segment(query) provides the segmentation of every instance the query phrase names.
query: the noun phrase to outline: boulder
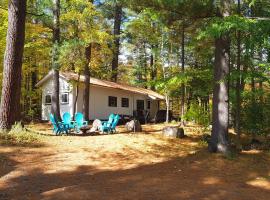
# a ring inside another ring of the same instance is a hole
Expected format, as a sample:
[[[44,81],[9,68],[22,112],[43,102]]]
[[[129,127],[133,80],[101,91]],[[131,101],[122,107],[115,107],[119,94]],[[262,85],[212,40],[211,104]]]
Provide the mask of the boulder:
[[[131,120],[131,121],[126,123],[125,126],[128,131],[139,132],[143,131],[142,130],[142,128],[140,122],[137,120]]]
[[[174,126],[166,126],[168,127],[164,127],[162,131],[162,135],[163,135],[167,137],[179,138],[183,138],[185,137],[184,133],[184,129],[180,127]]]

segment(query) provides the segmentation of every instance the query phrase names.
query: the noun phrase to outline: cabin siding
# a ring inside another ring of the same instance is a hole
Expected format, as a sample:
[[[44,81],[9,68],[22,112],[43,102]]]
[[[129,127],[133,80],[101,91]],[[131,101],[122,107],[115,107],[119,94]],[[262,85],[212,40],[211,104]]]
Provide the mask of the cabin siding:
[[[150,100],[150,117],[153,118],[157,111],[158,105],[157,101],[153,101],[146,95],[139,94],[123,90],[103,87],[94,85],[90,85],[90,103],[89,101],[90,108],[90,112],[89,120],[100,119],[107,119],[111,113],[133,116],[133,110],[137,110],[136,100],[144,100],[144,108],[147,109],[147,101]],[[61,115],[65,112],[70,112],[73,116],[73,108],[76,96],[76,87],[72,87],[72,85],[63,78],[61,76],[60,81],[60,97],[62,93],[69,93],[69,103],[64,105],[60,103],[60,109]],[[45,105],[45,97],[47,94],[51,94],[52,88],[52,79],[50,79],[45,83],[44,83],[42,88],[43,92],[42,99],[42,120],[49,120],[49,114],[51,110],[51,105]],[[82,112],[83,108],[83,84],[79,84],[79,90],[78,97],[76,107],[76,112]],[[117,107],[110,107],[108,104],[108,100],[109,96],[113,96],[117,97]],[[123,98],[129,98],[129,107],[122,107],[121,102]]]
[[[60,113],[62,117],[63,113],[68,112],[72,113],[73,101],[73,90],[72,85],[68,83],[65,79],[61,78],[59,79],[60,87],[60,109]],[[52,79],[50,79],[45,83],[43,84],[42,89],[42,120],[49,120],[49,115],[51,112],[51,105],[46,105],[45,102],[45,96],[47,95],[51,95],[52,93],[53,83]],[[69,103],[67,104],[61,104],[61,94],[63,94],[64,93],[68,93]]]

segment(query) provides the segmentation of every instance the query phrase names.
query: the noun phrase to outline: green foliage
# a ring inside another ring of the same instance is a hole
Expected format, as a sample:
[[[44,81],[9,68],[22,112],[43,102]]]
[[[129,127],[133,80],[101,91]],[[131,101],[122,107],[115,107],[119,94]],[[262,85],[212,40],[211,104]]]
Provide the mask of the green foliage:
[[[23,146],[37,146],[41,145],[41,136],[29,131],[22,127],[21,123],[19,122],[20,123],[16,123],[9,132],[0,132],[0,144],[8,145]]]
[[[64,39],[62,44],[60,48],[60,64],[63,70],[72,70],[76,72],[80,72],[84,68],[86,64],[85,52],[85,48],[91,44],[91,70],[92,74],[99,70],[98,68],[105,63],[107,59],[111,57],[111,52],[108,45],[112,40],[112,36],[108,35],[107,28],[103,25],[105,24],[103,16],[101,14],[90,1],[78,0],[74,0],[70,1],[66,1],[62,2],[63,7],[67,7],[63,11],[61,15],[61,28],[65,30],[62,34]],[[100,52],[95,52],[98,50]]]
[[[257,90],[253,92],[252,91],[248,91],[244,92],[243,96],[244,100],[243,99],[244,103],[242,115],[242,127],[246,133],[248,133],[254,136],[257,135],[262,135],[267,136],[265,135],[269,134],[270,128],[270,95],[261,90]]]
[[[196,123],[205,127],[207,127],[209,126],[211,121],[210,122],[210,117],[211,113],[207,110],[198,104],[198,102],[193,102],[195,101],[191,102],[189,109],[187,111],[184,116],[184,119],[188,121],[194,121]]]
[[[244,17],[240,17],[236,15],[233,15],[223,18],[216,17],[216,18],[211,19],[211,21],[198,36],[198,39],[213,38],[217,38],[224,34],[231,33],[234,31],[238,31],[247,32],[251,30],[255,27],[258,22],[257,21],[252,19],[248,19]]]

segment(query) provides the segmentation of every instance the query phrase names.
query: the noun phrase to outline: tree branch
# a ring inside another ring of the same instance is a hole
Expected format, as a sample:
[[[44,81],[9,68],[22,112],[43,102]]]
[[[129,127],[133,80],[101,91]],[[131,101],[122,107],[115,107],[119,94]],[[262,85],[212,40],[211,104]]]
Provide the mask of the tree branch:
[[[39,17],[42,16],[47,15],[45,13],[37,14],[38,13],[27,12],[26,10],[26,14]],[[0,6],[0,9],[7,11],[8,11],[8,8],[3,8],[5,7]]]
[[[260,21],[270,21],[270,17],[246,17],[244,18],[250,19],[254,19]]]

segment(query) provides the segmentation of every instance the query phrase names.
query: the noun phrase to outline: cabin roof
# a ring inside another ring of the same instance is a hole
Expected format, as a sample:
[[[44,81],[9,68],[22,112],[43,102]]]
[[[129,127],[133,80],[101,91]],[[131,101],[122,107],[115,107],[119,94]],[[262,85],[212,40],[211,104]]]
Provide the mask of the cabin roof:
[[[146,95],[153,99],[165,100],[164,96],[154,91],[147,89],[139,87],[127,85],[128,84],[117,83],[105,80],[98,79],[93,77],[91,77],[90,80],[90,84],[93,85],[110,88],[123,90],[135,93]],[[79,75],[75,73],[71,72],[61,72],[60,71],[59,76],[69,81],[73,80],[77,81],[79,77],[78,78]],[[36,87],[40,87],[41,86],[51,78],[52,78],[53,73],[51,70],[47,75],[40,80],[36,85]],[[80,75],[80,80],[78,81],[82,82],[85,80],[85,76],[84,75]]]

